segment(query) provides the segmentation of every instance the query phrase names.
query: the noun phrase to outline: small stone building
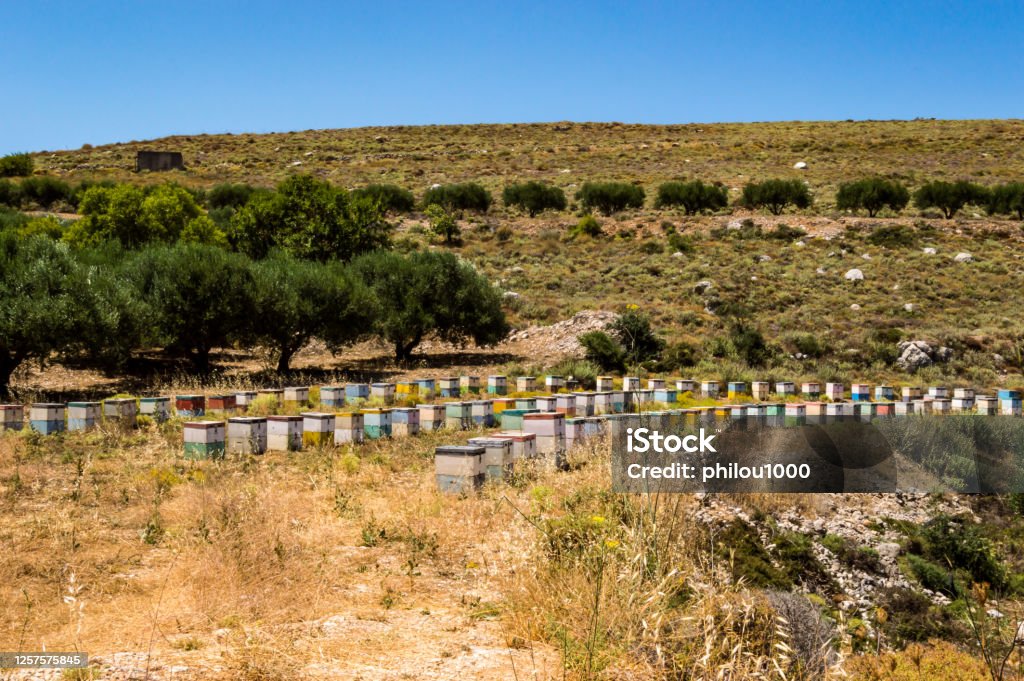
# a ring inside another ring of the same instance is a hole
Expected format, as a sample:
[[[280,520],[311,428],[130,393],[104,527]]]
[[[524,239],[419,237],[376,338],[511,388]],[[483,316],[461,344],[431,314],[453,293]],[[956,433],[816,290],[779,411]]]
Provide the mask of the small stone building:
[[[159,151],[138,151],[136,161],[136,172],[147,171],[159,171],[184,170],[185,168],[181,152]]]

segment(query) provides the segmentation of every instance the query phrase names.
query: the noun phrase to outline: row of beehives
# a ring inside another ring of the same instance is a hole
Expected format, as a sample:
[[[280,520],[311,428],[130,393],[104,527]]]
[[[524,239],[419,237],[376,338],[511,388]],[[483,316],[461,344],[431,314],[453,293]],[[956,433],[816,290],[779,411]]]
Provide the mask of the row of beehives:
[[[491,399],[425,404],[403,409],[363,409],[365,436],[374,437],[381,427],[373,422],[383,413],[392,414],[400,430],[408,430],[410,420],[415,428],[434,429],[447,421],[451,428],[461,420],[483,425],[499,419],[504,411],[508,418],[521,418],[523,410],[587,416],[624,412],[635,403],[674,404],[682,393],[698,394],[710,398],[719,398],[723,389],[718,381],[677,380],[673,389],[664,379],[649,379],[645,390],[639,387],[639,378],[627,377],[622,380],[629,390],[580,391],[543,396],[513,398],[495,397]],[[29,407],[29,423],[32,429],[45,434],[91,428],[104,418],[132,425],[138,412],[159,421],[170,417],[171,406],[169,397],[144,397],[137,401],[131,398],[109,399],[103,402],[37,403]],[[958,388],[951,393],[945,387],[932,386],[925,391],[916,387],[904,387],[893,409],[898,414],[918,412],[926,408],[936,412],[976,410],[979,414],[1021,414],[1021,400],[1019,391],[1000,389],[996,397],[976,396],[972,389]],[[305,386],[221,395],[180,395],[175,397],[174,410],[182,418],[196,418],[211,414],[228,415],[242,411],[261,393],[272,395],[286,406],[301,408],[309,405],[310,389]],[[378,387],[385,391],[383,402],[392,401],[400,384],[349,384],[343,387],[323,386],[320,391],[322,409],[337,409],[365,403],[371,389]],[[800,396],[812,405],[823,397],[831,402],[821,404],[821,409],[839,412],[852,406],[839,406],[846,393],[842,384],[809,382],[800,386]],[[758,401],[769,400],[772,394],[769,383],[729,382],[725,393],[730,400],[751,398]],[[850,393],[853,404],[870,401],[885,402],[895,400],[894,388],[883,385],[853,384]],[[24,422],[24,407],[20,405],[0,405],[0,427],[19,430]],[[775,383],[774,396],[785,398],[797,396],[797,385],[789,382]],[[495,388],[494,394],[501,394],[504,376],[491,376],[488,381],[488,389]],[[425,379],[414,385],[428,394],[434,387],[434,379]],[[461,379],[441,379],[441,393],[451,387],[444,382],[458,383]],[[548,386],[557,389],[559,377],[549,377]],[[341,419],[353,417],[342,413]]]

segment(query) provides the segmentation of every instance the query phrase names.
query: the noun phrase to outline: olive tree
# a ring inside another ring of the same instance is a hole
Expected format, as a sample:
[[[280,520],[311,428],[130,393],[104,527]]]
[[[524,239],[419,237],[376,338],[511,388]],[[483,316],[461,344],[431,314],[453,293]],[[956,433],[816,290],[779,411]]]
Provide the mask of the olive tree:
[[[712,184],[706,184],[698,179],[690,182],[666,182],[659,186],[655,202],[655,208],[681,206],[687,215],[694,215],[706,210],[718,210],[726,207],[728,203],[727,191],[725,187]]]
[[[887,207],[891,210],[898,212],[905,208],[909,201],[910,196],[908,190],[899,182],[878,177],[874,177],[841,184],[836,195],[836,205],[839,210],[866,210],[869,217],[873,217],[881,210]]]
[[[941,211],[946,219],[952,219],[958,211],[968,204],[975,204],[982,205],[988,202],[988,193],[984,187],[963,180],[954,182],[936,181],[927,183],[918,189],[914,195],[914,202],[919,209],[936,208]]]
[[[800,180],[769,179],[762,182],[752,182],[745,185],[740,201],[741,205],[750,208],[767,208],[773,215],[779,215],[790,205],[800,209],[808,208],[812,202],[811,194],[807,186]]]
[[[545,210],[565,210],[567,204],[564,192],[558,187],[535,181],[513,184],[505,187],[502,197],[506,206],[517,206],[527,211],[530,216],[534,217]]]
[[[614,182],[585,182],[575,196],[586,211],[598,210],[607,215],[613,214],[629,208],[642,208],[645,198],[645,193],[642,187],[630,183]]]

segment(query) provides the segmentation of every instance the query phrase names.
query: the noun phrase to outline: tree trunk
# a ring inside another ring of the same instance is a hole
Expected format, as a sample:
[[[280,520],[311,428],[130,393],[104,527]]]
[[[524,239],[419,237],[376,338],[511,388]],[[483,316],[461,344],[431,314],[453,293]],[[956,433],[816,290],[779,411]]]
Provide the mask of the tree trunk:
[[[192,358],[194,366],[198,373],[205,375],[210,372],[210,349],[205,347],[200,347],[195,350]]]
[[[402,363],[409,359],[414,349],[418,346],[422,339],[422,333],[417,333],[408,343],[404,343],[400,340],[395,342],[395,358],[397,362]]]
[[[294,354],[294,350],[285,347],[280,349],[279,356],[276,369],[278,373],[287,373],[290,369],[290,361]]]
[[[10,398],[10,392],[9,385],[11,376],[17,367],[14,359],[5,353],[0,358],[0,401],[7,402]]]

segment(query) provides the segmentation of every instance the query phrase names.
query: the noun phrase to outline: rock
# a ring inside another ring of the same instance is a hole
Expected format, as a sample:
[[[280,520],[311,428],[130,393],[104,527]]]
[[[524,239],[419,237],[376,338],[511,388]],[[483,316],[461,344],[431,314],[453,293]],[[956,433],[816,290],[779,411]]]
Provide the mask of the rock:
[[[513,274],[521,274],[525,272],[524,268],[523,268],[519,266],[515,266],[508,271]]]
[[[938,251],[933,247],[925,247],[922,249],[924,254],[934,255]]]
[[[847,271],[844,275],[844,279],[855,282],[864,280],[863,272],[860,269],[854,268]]]
[[[824,275],[827,274],[827,270],[821,267],[816,268],[816,273],[820,275]]]
[[[856,311],[860,310],[861,306],[855,303],[850,305],[850,309]]]
[[[681,258],[685,255],[681,252],[677,251],[673,253],[671,257],[676,258]]]
[[[521,294],[517,292],[511,291],[507,291],[503,293],[503,298],[507,301],[517,301],[521,298]]]
[[[757,263],[758,262],[768,262],[772,260],[771,256],[764,254],[763,254],[756,256]]]
[[[729,230],[740,230],[742,227],[742,222],[739,220],[733,220],[728,222],[726,228]]]
[[[867,253],[866,253],[861,256],[862,258],[863,259],[869,261],[872,259],[871,255]]]
[[[993,362],[997,365],[1005,364],[1005,359],[1002,355],[997,353],[993,353],[992,358]]]
[[[929,366],[934,363],[931,355],[932,351],[930,346],[926,343],[922,341],[905,341],[898,344],[898,350],[900,354],[896,362],[897,366],[909,372],[914,372],[923,367]]]
[[[291,167],[295,167],[303,165],[303,162],[300,160],[296,160],[289,164]]]
[[[806,246],[806,242],[805,242],[801,240],[800,241],[796,241],[793,245],[797,247],[802,247]]]
[[[694,292],[700,294],[704,293],[713,286],[712,282],[709,280],[701,280],[694,285]]]
[[[883,560],[894,561],[898,558],[901,548],[899,544],[894,542],[884,542],[877,545],[876,549]]]
[[[803,161],[798,161],[800,162],[795,163],[793,167],[794,169],[803,170],[807,169],[808,165],[807,163]]]
[[[944,346],[941,346],[934,352],[933,357],[936,362],[948,362],[952,359],[954,354],[952,349]]]
[[[964,252],[960,252],[954,257],[954,261],[960,263],[968,263],[973,261],[973,256],[969,253]]]
[[[907,312],[913,312],[915,308],[914,304],[910,303],[906,303],[908,304],[904,304],[903,309]]]

